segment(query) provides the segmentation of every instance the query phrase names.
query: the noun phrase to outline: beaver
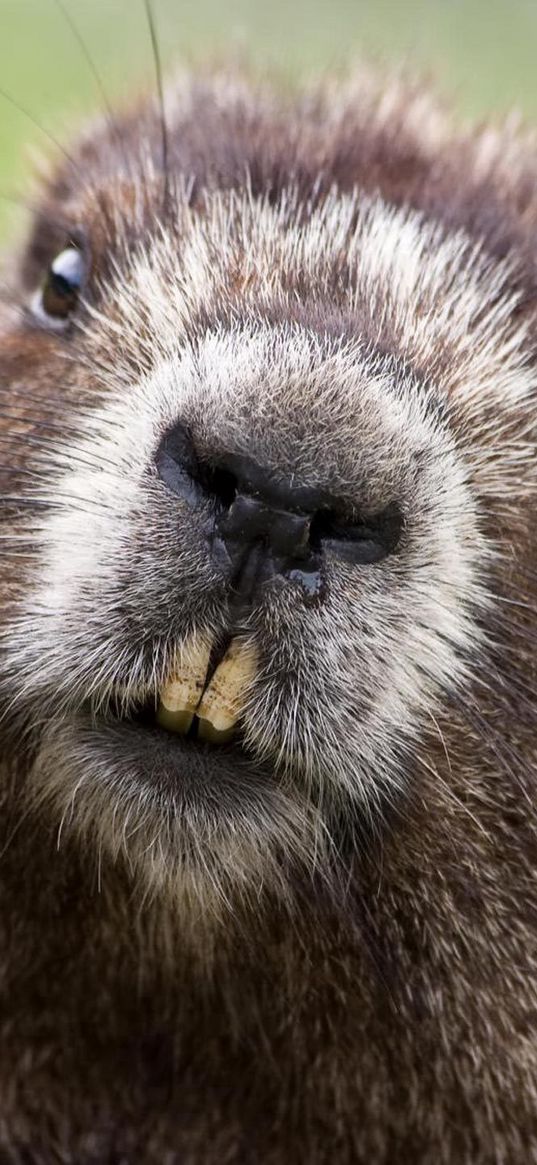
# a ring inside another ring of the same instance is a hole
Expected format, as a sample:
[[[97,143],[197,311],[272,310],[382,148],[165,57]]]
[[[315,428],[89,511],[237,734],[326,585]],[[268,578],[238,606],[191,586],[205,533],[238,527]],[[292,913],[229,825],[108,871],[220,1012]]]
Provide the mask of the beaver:
[[[151,96],[94,123],[44,174],[26,240],[6,258],[0,312],[1,565],[0,1140],[2,1161],[35,1165],[329,1165],[520,1165],[537,1160],[536,740],[537,454],[536,287],[537,169],[533,136],[512,123],[466,128],[423,85],[360,66],[343,77],[285,89],[232,67],[177,75],[160,103]]]

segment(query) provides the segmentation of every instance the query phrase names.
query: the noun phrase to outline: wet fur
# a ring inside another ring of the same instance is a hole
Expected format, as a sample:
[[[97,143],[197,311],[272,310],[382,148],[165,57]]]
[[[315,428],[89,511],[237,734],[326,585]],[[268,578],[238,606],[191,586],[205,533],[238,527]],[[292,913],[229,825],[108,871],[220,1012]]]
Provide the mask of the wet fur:
[[[0,450],[3,524],[1,537],[3,746],[0,1139],[5,1161],[209,1165],[216,1162],[518,1165],[537,1159],[535,726],[537,410],[534,340],[537,203],[533,141],[510,127],[460,133],[427,93],[362,71],[351,80],[285,98],[232,76],[178,80],[167,97],[170,181],[163,183],[157,111],[143,102],[115,127],[97,124],[45,186],[28,246],[13,267],[0,340]],[[247,447],[268,463],[327,481],[365,512],[396,494],[405,501],[405,539],[398,558],[362,575],[331,567],[328,601],[311,612],[289,593],[267,599],[241,633],[256,640],[263,662],[244,717],[252,764],[226,774],[190,799],[166,777],[166,756],[152,786],[94,744],[85,705],[103,710],[118,683],[125,702],[155,689],[188,633],[225,625],[225,589],[207,559],[196,524],[177,513],[150,473],[153,447],[178,411],[207,449]],[[69,342],[42,333],[17,315],[68,235],[83,228],[93,256],[89,301]]]

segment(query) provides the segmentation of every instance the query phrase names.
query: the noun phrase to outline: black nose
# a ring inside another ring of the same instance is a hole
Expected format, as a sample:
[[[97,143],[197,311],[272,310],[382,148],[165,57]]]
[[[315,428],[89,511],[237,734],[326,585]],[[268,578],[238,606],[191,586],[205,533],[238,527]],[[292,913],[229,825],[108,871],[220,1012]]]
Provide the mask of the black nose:
[[[210,458],[199,457],[188,430],[179,423],[165,435],[157,451],[155,460],[160,479],[178,496],[194,508],[207,508],[206,502],[211,503],[206,529],[213,556],[229,578],[236,594],[249,602],[261,583],[279,575],[298,583],[307,597],[317,599],[323,592],[322,571],[323,552],[327,551],[344,561],[362,565],[378,562],[397,547],[402,527],[402,517],[398,506],[393,502],[380,513],[363,520],[348,515],[339,501],[327,492],[298,483],[292,477],[278,474],[245,455],[226,453]]]
[[[213,541],[213,551],[228,561],[233,574],[235,588],[245,600],[249,601],[260,584],[277,575],[282,575],[299,583],[310,598],[319,594],[321,588],[320,557],[311,540],[311,515],[283,510],[271,505],[261,497],[238,493],[228,510],[219,515],[216,521],[216,536]]]
[[[209,461],[198,458],[189,434],[180,424],[165,436],[157,452],[156,464],[160,477],[173,492],[194,508],[209,500],[214,506],[208,535],[214,557],[232,579],[235,590],[245,599],[250,598],[261,582],[277,575],[284,575],[300,583],[310,597],[319,593],[321,588],[319,549],[312,535],[313,517],[324,503],[320,492],[293,483],[258,465],[253,459],[232,453],[224,454]]]

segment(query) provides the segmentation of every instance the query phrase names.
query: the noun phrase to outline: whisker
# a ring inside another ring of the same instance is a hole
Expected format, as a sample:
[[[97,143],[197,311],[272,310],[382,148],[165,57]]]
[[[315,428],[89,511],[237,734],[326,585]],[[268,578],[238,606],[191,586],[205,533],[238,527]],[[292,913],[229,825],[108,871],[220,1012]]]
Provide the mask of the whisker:
[[[37,406],[40,416],[49,414],[58,420],[62,406],[65,407],[63,401],[59,401],[55,404],[51,403],[49,398],[44,398],[30,392],[25,388],[19,389],[9,386],[5,393],[8,403],[16,408],[24,408],[26,403]],[[73,411],[77,419],[94,420],[94,412],[82,410],[76,401],[73,405]],[[117,427],[113,421],[107,421],[107,425]],[[70,431],[80,436],[79,430],[71,429]],[[25,417],[21,415],[20,420],[25,421]],[[66,431],[62,424],[62,431]],[[21,404],[17,403],[20,398]]]
[[[54,503],[51,503],[50,499],[44,499],[25,497],[17,495],[0,495],[0,505],[28,505],[42,507],[46,506],[48,509],[53,508]]]
[[[519,623],[505,611],[501,611],[501,615],[490,614],[490,626],[498,632],[499,643],[498,646],[519,652],[520,648],[519,643],[511,646],[503,643],[506,629],[510,631],[517,640],[528,640],[537,642],[537,631],[529,624]]]
[[[164,179],[164,210],[167,211],[169,200],[169,140],[165,109],[162,62],[151,0],[143,0],[150,34],[157,86],[158,98],[160,110],[160,121],[162,156],[162,163]]]
[[[6,385],[3,390],[1,389],[3,399],[12,407],[22,409],[26,406],[27,402],[37,405],[40,413],[49,412],[58,417],[58,410],[64,402],[51,403],[53,398],[45,397],[27,390],[26,385],[23,389],[12,385]]]
[[[35,436],[11,432],[0,432],[0,443],[26,445],[46,450],[48,453],[63,454],[67,462],[71,461],[87,467],[93,470],[102,469],[105,465],[117,472],[117,465],[100,455],[92,462],[81,456],[79,450],[74,450],[70,446],[57,443],[48,443]],[[66,467],[59,461],[57,465],[64,468]]]
[[[84,367],[91,373],[98,371],[102,374],[105,381],[111,388],[127,387],[126,375],[128,368],[123,373],[118,373],[117,367],[93,356],[85,357],[79,352],[64,351],[63,355],[66,360],[71,362],[77,367]],[[91,340],[93,336],[92,329],[82,321],[77,322],[77,331],[85,338]],[[93,311],[94,316],[98,322],[102,318],[100,313]],[[95,391],[88,387],[87,391],[90,396]],[[151,366],[148,362],[147,372]]]
[[[507,742],[487,721],[475,705],[457,700],[456,697],[452,697],[453,701],[462,713],[468,724],[477,734],[481,740],[493,753],[505,772],[512,777],[528,804],[533,805],[533,800],[524,784],[522,773],[517,772],[519,768],[523,769],[521,759]]]
[[[461,810],[468,817],[484,836],[490,839],[490,834],[483,824],[455,792],[454,790],[435,768],[426,761],[423,756],[418,755],[417,760],[418,764],[427,771],[440,786],[448,798],[456,808]]]
[[[129,160],[116,118],[107,93],[100,73],[84,39],[74,19],[63,0],[52,0],[62,15],[73,37],[76,42],[90,72],[104,108],[107,122],[111,133],[122,153],[125,160]]]
[[[72,35],[75,40],[92,76],[106,111],[110,118],[111,123],[114,124],[114,115],[98,69],[84,39],[81,34],[75,21],[68,9],[62,0],[52,0],[55,4],[69,28]]]
[[[452,775],[452,767],[448,749],[444,736],[436,719],[432,712],[430,712],[429,717],[433,724],[435,731],[439,738],[446,758],[450,775]]]
[[[17,195],[12,192],[8,193],[0,190],[0,199],[5,202],[11,203],[15,206],[20,207],[37,217],[59,231],[68,234],[72,229],[72,224],[58,214],[48,213],[40,204],[31,202],[21,195]]]
[[[30,426],[34,429],[46,432],[56,432],[63,436],[70,434],[74,437],[80,437],[79,431],[65,424],[55,423],[60,420],[56,416],[56,421],[39,418],[32,415],[12,413],[0,408],[0,419],[5,420],[10,420],[25,426]],[[18,434],[23,437],[24,433]]]
[[[522,717],[522,708],[524,707],[530,723],[534,723],[535,713],[535,698],[537,694],[537,689],[528,680],[526,675],[520,675],[510,662],[506,665],[502,662],[501,668],[496,668],[493,663],[493,669],[489,674],[486,682],[481,676],[475,676],[475,682],[487,695],[490,691],[491,686],[502,692],[505,702],[511,706],[518,717]]]
[[[74,158],[51,132],[24,106],[19,102],[6,90],[0,87],[0,96],[16,110],[30,121],[54,146],[61,154],[83,181],[84,175],[79,165]]]
[[[0,494],[0,498],[15,497],[22,502],[30,502],[36,498],[41,497],[43,501],[47,501],[52,505],[56,505],[58,499],[62,499],[72,505],[79,505],[82,503],[89,505],[93,505],[99,508],[113,510],[113,506],[100,497],[86,497],[83,495],[74,494],[61,490],[57,490],[54,486],[54,493],[52,493],[46,499],[43,493],[39,494],[30,492],[25,492],[18,494]],[[48,481],[44,481],[40,475],[29,470],[28,474],[38,481],[41,486],[47,487],[54,484]]]
[[[485,596],[508,606],[513,606],[525,609],[535,613],[535,606],[515,599],[508,598],[507,596],[490,592],[485,592]]]

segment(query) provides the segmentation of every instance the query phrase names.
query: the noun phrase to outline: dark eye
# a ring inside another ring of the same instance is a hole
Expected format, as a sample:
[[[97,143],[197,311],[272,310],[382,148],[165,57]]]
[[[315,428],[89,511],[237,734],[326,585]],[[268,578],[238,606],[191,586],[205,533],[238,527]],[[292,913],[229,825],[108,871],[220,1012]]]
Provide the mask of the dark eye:
[[[55,258],[48,271],[42,286],[34,298],[33,311],[38,321],[55,330],[64,330],[78,305],[79,296],[86,278],[86,262],[80,250],[74,246],[69,246]]]

